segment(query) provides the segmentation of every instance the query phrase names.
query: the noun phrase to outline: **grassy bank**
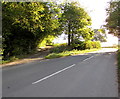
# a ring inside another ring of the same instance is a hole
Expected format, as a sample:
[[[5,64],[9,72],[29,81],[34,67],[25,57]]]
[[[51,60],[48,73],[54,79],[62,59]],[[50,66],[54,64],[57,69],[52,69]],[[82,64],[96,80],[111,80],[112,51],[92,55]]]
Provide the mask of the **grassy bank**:
[[[87,49],[85,50],[76,50],[66,51],[58,53],[52,53],[46,56],[45,58],[48,59],[56,58],[68,56],[80,54],[82,54],[95,51],[99,50],[101,49]]]
[[[25,54],[14,56],[11,57],[6,60],[2,60],[2,61],[0,64],[4,64],[12,62],[23,59],[27,58],[31,58],[29,57],[32,56],[40,52],[37,51],[34,51],[28,54]],[[2,57],[0,58],[2,59]]]

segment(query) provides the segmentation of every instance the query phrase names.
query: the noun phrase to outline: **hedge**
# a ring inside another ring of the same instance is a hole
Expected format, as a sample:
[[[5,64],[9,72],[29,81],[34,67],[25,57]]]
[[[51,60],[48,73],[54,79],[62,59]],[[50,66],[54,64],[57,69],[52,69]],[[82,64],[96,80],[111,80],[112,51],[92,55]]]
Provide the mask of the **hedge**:
[[[83,50],[87,49],[100,48],[101,48],[101,45],[99,41],[85,41],[87,42],[83,41],[78,41],[80,42],[75,43],[72,45],[73,49]]]

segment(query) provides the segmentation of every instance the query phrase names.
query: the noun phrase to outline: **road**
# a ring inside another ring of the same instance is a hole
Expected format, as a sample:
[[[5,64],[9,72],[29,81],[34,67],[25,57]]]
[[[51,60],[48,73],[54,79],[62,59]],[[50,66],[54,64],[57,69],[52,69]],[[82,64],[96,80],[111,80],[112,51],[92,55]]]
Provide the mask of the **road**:
[[[3,78],[3,97],[118,97],[118,91],[117,76],[116,55],[115,50],[111,49],[111,50],[107,49],[107,50],[95,52],[87,54],[81,55],[70,56],[62,58],[58,58],[49,60],[49,59],[21,65],[18,66],[8,67],[3,68],[2,76]]]

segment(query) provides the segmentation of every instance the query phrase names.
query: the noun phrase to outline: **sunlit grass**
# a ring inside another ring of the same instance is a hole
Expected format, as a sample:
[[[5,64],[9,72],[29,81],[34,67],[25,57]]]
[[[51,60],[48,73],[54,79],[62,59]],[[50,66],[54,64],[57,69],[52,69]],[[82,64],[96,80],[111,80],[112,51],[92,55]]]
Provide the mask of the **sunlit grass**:
[[[111,46],[101,47],[104,48],[114,48],[118,49],[118,48],[117,44],[116,46]]]
[[[59,53],[52,53],[46,56],[45,58],[48,59],[56,58],[68,56],[80,54],[82,54],[95,51],[99,50],[101,49],[87,49],[85,50],[78,50],[66,51]]]

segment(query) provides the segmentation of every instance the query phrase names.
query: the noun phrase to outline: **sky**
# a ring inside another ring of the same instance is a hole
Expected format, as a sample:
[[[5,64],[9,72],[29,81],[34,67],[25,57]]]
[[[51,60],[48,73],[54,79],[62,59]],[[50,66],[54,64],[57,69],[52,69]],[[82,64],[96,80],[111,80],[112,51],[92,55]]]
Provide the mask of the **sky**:
[[[69,2],[74,1],[75,2],[76,1],[80,3],[81,7],[85,9],[91,18],[92,20],[92,26],[94,29],[98,29],[103,25],[105,25],[105,21],[107,17],[106,8],[108,8],[109,2],[112,0],[59,0],[56,2],[66,2],[64,1]]]
[[[109,2],[112,0],[66,0],[68,1],[76,1],[80,3],[81,7],[85,9],[91,18],[92,20],[92,25],[91,25],[93,29],[101,29],[99,28],[103,25],[105,25],[105,21],[107,17],[106,8],[108,8]],[[107,37],[108,37],[107,41],[109,42],[105,43],[106,45],[113,44],[117,44],[118,42],[118,38],[113,36],[113,35],[108,34]],[[65,0],[60,0],[60,2],[65,1]]]
[[[110,2],[110,0],[75,0],[79,2],[80,2],[81,6],[83,6],[90,16],[91,16],[92,20],[92,27],[96,29],[98,28],[98,29],[103,25],[105,24],[105,20],[107,16],[106,9],[108,6],[108,2]]]
[[[92,28],[97,29],[98,29],[103,25],[105,25],[105,21],[107,17],[106,8],[108,8],[109,2],[112,0],[75,0],[77,1],[81,2],[80,3],[85,9],[91,17],[92,21]],[[102,43],[103,46],[114,45],[114,44],[118,44],[118,38],[110,34],[107,34],[107,42],[106,43]]]

